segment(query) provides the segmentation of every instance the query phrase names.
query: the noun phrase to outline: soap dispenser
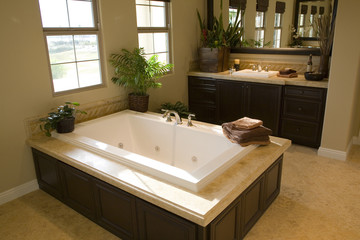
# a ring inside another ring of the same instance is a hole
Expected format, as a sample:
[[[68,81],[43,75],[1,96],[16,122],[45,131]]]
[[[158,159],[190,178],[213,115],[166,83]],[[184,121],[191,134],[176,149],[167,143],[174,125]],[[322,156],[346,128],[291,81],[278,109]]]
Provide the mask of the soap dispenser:
[[[307,64],[306,72],[312,72],[312,54],[310,54],[309,57]]]

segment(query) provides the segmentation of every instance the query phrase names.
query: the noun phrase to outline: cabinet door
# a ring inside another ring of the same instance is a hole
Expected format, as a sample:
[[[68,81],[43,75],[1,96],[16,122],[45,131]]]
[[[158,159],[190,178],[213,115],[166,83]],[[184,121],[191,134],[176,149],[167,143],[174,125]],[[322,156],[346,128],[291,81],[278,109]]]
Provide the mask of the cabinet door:
[[[218,83],[218,123],[221,124],[225,122],[228,122],[236,120],[244,116],[244,90],[245,84],[240,82],[228,81],[223,81],[219,80]]]
[[[140,239],[145,240],[196,240],[196,225],[186,220],[168,212],[152,205],[146,202],[137,199],[136,202],[138,218],[139,231]]]
[[[280,192],[281,179],[282,165],[282,155],[265,173],[264,195],[264,209],[268,208]]]
[[[95,183],[96,200],[97,210],[97,220],[100,225],[112,232],[123,239],[138,239],[137,234],[136,223],[136,219],[135,198],[129,194],[106,183],[97,180]]]
[[[62,198],[62,194],[61,183],[58,168],[58,161],[54,158],[35,149],[32,149],[35,166],[36,173],[39,185],[40,188],[57,198]]]
[[[60,165],[60,171],[63,184],[64,188],[64,199],[67,204],[77,211],[81,213],[87,217],[93,220],[95,219],[95,204],[94,197],[93,184],[91,176],[81,171],[62,163]]]
[[[281,104],[282,86],[266,84],[250,83],[246,83],[246,91],[245,112],[248,117],[259,119],[263,121],[265,127],[269,128],[273,131],[272,135],[277,136],[278,132],[281,109]]]
[[[264,177],[262,177],[257,180],[251,185],[248,188],[243,194],[242,207],[242,221],[243,231],[242,229],[243,237],[247,233],[260,217],[263,212],[263,187]]]

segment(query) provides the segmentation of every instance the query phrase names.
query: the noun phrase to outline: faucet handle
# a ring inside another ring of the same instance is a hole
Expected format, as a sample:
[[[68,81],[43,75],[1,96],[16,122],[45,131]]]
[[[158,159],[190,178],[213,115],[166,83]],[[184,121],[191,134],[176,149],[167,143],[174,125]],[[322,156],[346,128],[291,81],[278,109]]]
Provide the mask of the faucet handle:
[[[162,116],[164,119],[166,116],[166,119],[167,117],[166,122],[171,122],[171,120],[172,122],[171,117],[169,113],[169,110],[165,109],[161,109],[162,112],[164,112]]]
[[[188,115],[188,119],[187,126],[189,127],[193,126],[192,121],[191,122],[193,116],[195,119],[195,114],[190,114]]]

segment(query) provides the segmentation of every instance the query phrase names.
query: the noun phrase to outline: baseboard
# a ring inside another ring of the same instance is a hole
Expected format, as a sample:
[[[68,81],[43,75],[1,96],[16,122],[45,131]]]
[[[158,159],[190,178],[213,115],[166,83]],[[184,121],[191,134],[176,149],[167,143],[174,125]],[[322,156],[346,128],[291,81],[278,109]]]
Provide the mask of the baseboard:
[[[31,181],[16,187],[1,193],[0,194],[0,205],[20,197],[26,194],[36,190],[39,189],[39,186],[36,179]]]
[[[360,145],[360,136],[354,136],[353,139],[353,144],[356,145]]]
[[[346,161],[347,157],[348,154],[353,143],[353,141],[350,141],[346,150],[347,151],[342,151],[326,148],[320,147],[318,150],[317,154],[320,156],[326,157],[343,161]]]

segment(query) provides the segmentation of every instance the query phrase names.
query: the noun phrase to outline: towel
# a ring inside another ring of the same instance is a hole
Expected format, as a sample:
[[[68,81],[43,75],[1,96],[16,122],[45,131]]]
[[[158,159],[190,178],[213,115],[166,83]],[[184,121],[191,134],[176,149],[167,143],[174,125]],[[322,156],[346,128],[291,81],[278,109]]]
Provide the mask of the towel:
[[[289,68],[285,68],[279,71],[280,76],[281,75],[288,75],[294,73],[296,73],[296,70]]]
[[[264,123],[261,120],[249,118],[248,117],[244,117],[235,121],[231,122],[235,128],[240,129],[252,129],[260,126]]]
[[[272,130],[262,126],[259,126],[252,129],[240,129],[235,126],[231,121],[230,123],[226,123],[222,124],[223,133],[231,142],[240,144],[242,146],[246,146],[251,144],[255,144],[266,145],[270,143],[269,135],[273,134],[272,133]]]
[[[277,75],[278,77],[289,78],[293,78],[298,77],[298,74],[296,73],[284,74],[278,73]]]

